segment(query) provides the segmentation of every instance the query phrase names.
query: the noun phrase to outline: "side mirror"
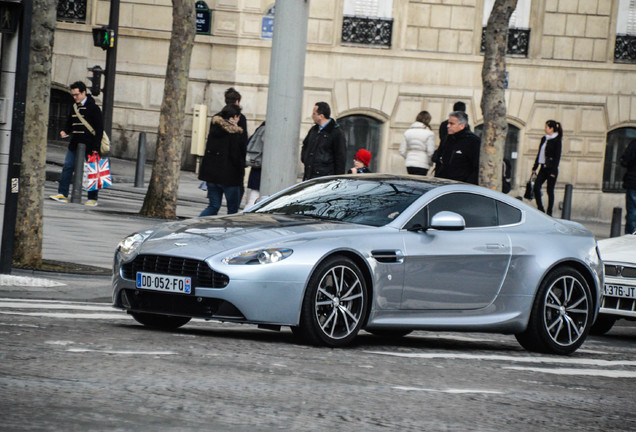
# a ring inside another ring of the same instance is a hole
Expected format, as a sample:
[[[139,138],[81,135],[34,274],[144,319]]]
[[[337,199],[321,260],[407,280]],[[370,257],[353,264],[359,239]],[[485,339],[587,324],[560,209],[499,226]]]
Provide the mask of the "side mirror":
[[[431,219],[430,228],[439,230],[452,231],[457,231],[465,229],[465,222],[464,218],[460,215],[456,213],[448,211],[442,211],[435,214]]]

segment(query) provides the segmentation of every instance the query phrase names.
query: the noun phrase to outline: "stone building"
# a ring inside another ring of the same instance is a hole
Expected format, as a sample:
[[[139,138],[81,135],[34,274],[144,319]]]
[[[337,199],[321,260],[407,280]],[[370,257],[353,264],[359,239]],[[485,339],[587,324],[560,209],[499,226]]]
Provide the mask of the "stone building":
[[[465,101],[471,124],[478,132],[483,119],[479,108],[481,97],[482,33],[494,0],[311,0],[303,101],[303,123],[298,143],[310,127],[313,103],[323,100],[330,103],[333,116],[346,128],[351,156],[357,148],[366,147],[374,154],[373,171],[405,173],[403,161],[397,151],[404,131],[423,108],[432,114],[434,130],[446,118],[455,101]],[[610,220],[613,207],[625,205],[621,187],[622,168],[616,162],[629,141],[636,138],[636,0],[520,0],[510,24],[507,64],[507,100],[509,132],[505,153],[513,165],[513,194],[518,194],[529,175],[547,119],[561,120],[564,128],[564,146],[557,187],[559,202],[566,183],[574,185],[573,218]],[[211,115],[223,106],[223,91],[230,86],[239,89],[251,132],[265,117],[271,44],[271,23],[275,14],[274,0],[210,0],[196,2],[202,11],[209,7],[211,19],[209,34],[197,34],[191,64],[187,111],[191,115],[194,104],[206,104]],[[114,153],[134,159],[138,133],[144,130],[152,147],[157,130],[171,26],[171,0],[121,0],[115,102],[113,117]],[[101,0],[60,0],[54,57],[51,138],[55,137],[56,124],[68,108],[67,83],[87,77],[87,67],[104,64],[104,52],[93,46],[91,29],[108,23],[109,2]],[[188,167],[193,157],[185,155],[184,164]]]

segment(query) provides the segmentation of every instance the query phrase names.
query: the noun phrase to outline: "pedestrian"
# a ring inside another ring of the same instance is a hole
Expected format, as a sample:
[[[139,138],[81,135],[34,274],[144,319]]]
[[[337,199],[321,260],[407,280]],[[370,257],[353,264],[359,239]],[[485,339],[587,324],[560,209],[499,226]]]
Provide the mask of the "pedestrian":
[[[626,202],[625,234],[632,234],[636,232],[636,140],[632,140],[623,154],[620,159],[620,164],[628,169],[623,178],[623,188],[627,190],[625,196]]]
[[[242,97],[241,95],[235,88],[231,87],[224,92],[224,100],[226,105],[230,105],[234,104],[240,107],[240,104]],[[241,135],[242,141],[242,145],[247,148],[248,137],[247,120],[244,114],[241,113],[237,125],[242,128],[243,132]],[[242,199],[244,193],[244,177],[241,182],[240,191]],[[215,114],[219,115],[220,113]]]
[[[442,143],[448,134],[448,130],[447,126],[448,124],[448,120],[444,120],[440,125],[439,130],[440,144]],[[456,101],[453,106],[453,112],[457,111],[466,112],[466,104],[460,101]],[[466,129],[470,131],[470,126],[467,121]],[[468,115],[467,116],[468,119]]]
[[[468,117],[463,111],[455,111],[449,114],[447,126],[448,134],[435,153],[434,162],[436,163],[435,170],[435,176],[474,184],[478,184],[479,160],[481,139],[468,129]]]
[[[69,188],[74,173],[77,147],[81,143],[85,144],[85,154],[80,156],[86,158],[94,152],[100,153],[101,142],[103,133],[103,121],[102,114],[93,97],[87,93],[87,89],[84,83],[78,80],[70,85],[71,96],[74,100],[75,107],[69,114],[65,128],[60,132],[60,136],[65,139],[71,137],[65,158],[61,176],[58,187],[58,194],[49,196],[52,200],[68,203]],[[88,206],[97,206],[98,190],[88,191],[88,199],[84,204]],[[92,127],[94,133],[84,124],[85,122]]]
[[[304,165],[304,173],[303,180],[306,180],[327,175],[344,174],[346,165],[346,139],[342,130],[335,119],[330,118],[331,112],[329,105],[325,102],[317,102],[313,108],[312,119],[315,124],[309,131],[303,142],[301,153],[301,160]]]
[[[247,186],[248,190],[247,198],[245,207],[246,209],[254,205],[260,196],[260,187],[262,168],[262,160],[264,143],[265,125],[265,121],[258,127],[248,141],[246,157],[246,164],[251,167],[249,173]]]
[[[537,174],[533,190],[534,195],[538,209],[543,212],[551,216],[552,214],[554,202],[554,190],[558,174],[558,168],[560,160],[562,148],[562,137],[563,133],[561,124],[553,120],[548,120],[544,128],[545,134],[541,139],[539,148],[532,170],[532,175]],[[547,181],[547,188],[548,202],[547,213],[542,203],[541,192],[542,184]],[[539,174],[535,173],[538,167],[540,167]]]
[[[408,174],[421,175],[426,176],[431,164],[431,159],[435,149],[434,134],[431,130],[430,126],[431,116],[429,112],[425,111],[421,111],[417,116],[414,123],[405,131],[404,136],[399,148],[400,155],[405,158],[405,164]]]
[[[238,213],[241,197],[241,187],[243,182],[245,167],[245,148],[242,142],[243,129],[238,126],[241,108],[235,104],[229,104],[224,107],[220,113],[212,118],[204,156],[200,168],[199,179],[206,182],[209,205],[201,212],[200,216],[216,215],[221,207],[223,195],[225,196],[228,214]]]
[[[350,169],[350,173],[355,174],[370,173],[372,172],[368,169],[372,156],[372,155],[368,150],[364,149],[359,149],[355,155],[353,159],[355,165]]]

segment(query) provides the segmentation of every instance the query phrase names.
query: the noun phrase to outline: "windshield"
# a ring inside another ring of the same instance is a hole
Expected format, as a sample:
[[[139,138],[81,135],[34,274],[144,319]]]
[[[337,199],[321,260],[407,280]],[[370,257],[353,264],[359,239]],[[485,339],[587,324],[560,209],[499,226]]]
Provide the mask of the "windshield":
[[[382,226],[392,221],[424,193],[437,185],[406,179],[366,179],[362,176],[356,177],[319,179],[301,184],[270,201],[256,207],[248,212],[307,216],[308,217],[375,226]]]

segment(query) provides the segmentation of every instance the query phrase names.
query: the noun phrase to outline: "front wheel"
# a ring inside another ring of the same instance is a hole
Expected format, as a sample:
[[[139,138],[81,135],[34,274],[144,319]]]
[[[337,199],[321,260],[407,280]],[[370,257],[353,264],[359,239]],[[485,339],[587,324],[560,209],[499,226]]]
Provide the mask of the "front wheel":
[[[163,330],[174,330],[188,323],[192,319],[189,317],[174,316],[135,312],[129,312],[135,320],[147,327]]]
[[[565,355],[569,355],[578,349],[587,337],[591,324],[593,302],[590,289],[584,277],[574,268],[565,266],[551,271],[542,282],[535,298],[527,330],[522,333],[515,335],[519,343],[529,351]]]
[[[368,301],[368,294],[364,278],[359,268],[351,259],[341,256],[333,256],[320,264],[309,280],[302,307],[301,317],[299,326],[294,332],[310,343],[317,345],[323,345],[333,347],[345,346],[353,340],[358,333],[365,317]]]

